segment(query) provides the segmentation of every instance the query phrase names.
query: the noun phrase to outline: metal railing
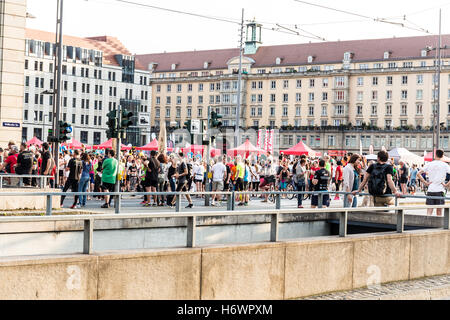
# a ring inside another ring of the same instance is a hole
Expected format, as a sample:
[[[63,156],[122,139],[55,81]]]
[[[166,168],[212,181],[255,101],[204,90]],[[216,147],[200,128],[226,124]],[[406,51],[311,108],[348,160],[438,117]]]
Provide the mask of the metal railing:
[[[36,175],[28,174],[30,175],[7,174],[0,174],[0,189],[4,187],[5,180],[7,183],[5,186],[12,187],[20,187],[18,188],[26,187],[30,187],[43,188],[48,185],[48,180],[53,177],[50,175]],[[24,184],[24,179],[27,179],[29,183]],[[33,181],[36,181],[36,184],[33,187]],[[40,183],[37,183],[38,179]]]
[[[320,209],[307,209],[259,210],[232,212],[228,211],[212,212],[172,213],[168,214],[131,214],[75,215],[50,216],[14,217],[0,217],[0,223],[28,222],[69,221],[84,221],[83,234],[83,254],[92,254],[93,250],[93,242],[94,222],[101,220],[140,219],[181,218],[187,218],[186,229],[187,227],[186,247],[195,247],[196,243],[197,221],[199,217],[230,216],[261,215],[270,215],[270,242],[277,242],[279,238],[279,230],[280,216],[290,214],[290,215],[312,213],[339,213],[339,237],[347,237],[348,214],[354,212],[362,212],[361,208],[322,208]],[[450,230],[449,221],[450,203],[449,205],[431,206],[401,206],[388,208],[384,207],[376,207],[364,208],[364,211],[373,212],[394,210],[397,217],[396,233],[404,233],[404,214],[406,210],[418,210],[431,208],[444,210],[444,225],[443,229]]]
[[[204,195],[207,197],[214,195],[227,196],[227,211],[234,211],[236,206],[236,198],[241,195],[266,195],[271,198],[277,210],[281,209],[281,199],[283,195],[293,194],[298,196],[309,195],[318,195],[318,208],[323,208],[323,195],[344,195],[343,204],[344,202],[344,208],[348,207],[347,196],[351,194],[350,192],[337,191],[223,191],[189,192],[99,192],[46,192],[32,192],[28,193],[10,192],[1,192],[0,197],[5,196],[46,196],[46,215],[52,215],[52,210],[53,197],[62,196],[68,197],[73,196],[104,196],[106,195],[114,197],[114,209],[116,214],[120,214],[122,207],[122,197],[127,195],[155,197],[156,196],[160,197],[173,196],[175,199],[175,212],[181,212],[181,197],[188,195]],[[383,198],[391,197],[394,198],[394,208],[398,206],[398,200],[403,198],[426,199],[450,200],[450,197],[446,197],[419,195],[403,195],[399,197],[389,194],[378,197]],[[372,196],[368,193],[360,193],[356,196]],[[209,199],[207,201],[207,206],[209,206]]]

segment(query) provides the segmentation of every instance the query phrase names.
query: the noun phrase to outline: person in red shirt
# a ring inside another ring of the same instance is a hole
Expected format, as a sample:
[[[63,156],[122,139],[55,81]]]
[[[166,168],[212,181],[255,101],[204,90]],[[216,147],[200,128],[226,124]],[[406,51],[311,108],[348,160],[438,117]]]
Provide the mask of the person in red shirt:
[[[15,167],[17,163],[18,151],[18,150],[17,146],[13,145],[11,147],[11,151],[6,159],[3,164],[0,164],[0,171],[4,169],[7,173],[15,174]]]

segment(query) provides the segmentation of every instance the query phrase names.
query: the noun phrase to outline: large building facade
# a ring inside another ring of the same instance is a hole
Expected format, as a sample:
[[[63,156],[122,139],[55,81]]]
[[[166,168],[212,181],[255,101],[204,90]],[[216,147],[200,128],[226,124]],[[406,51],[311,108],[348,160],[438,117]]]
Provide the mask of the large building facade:
[[[448,150],[450,131],[450,74],[449,55],[443,57],[440,81],[440,97],[437,97],[435,70],[435,53],[433,49],[437,44],[437,36],[416,37],[347,41],[274,46],[258,46],[260,39],[248,39],[242,62],[241,104],[240,125],[244,128],[276,128],[279,133],[275,142],[282,149],[289,148],[301,140],[317,151],[328,152],[336,150],[359,151],[361,147],[366,154],[371,144],[377,151],[383,146],[388,150],[394,147],[404,147],[420,154],[425,150],[432,151],[432,137],[433,115],[439,98],[440,106],[441,138],[440,147]],[[164,120],[167,127],[175,123],[181,127],[187,119],[206,119],[208,106],[223,114],[223,126],[234,126],[236,119],[239,55],[239,49],[216,50],[138,55],[137,59],[151,71],[152,99],[151,127],[153,132],[158,133],[160,124]],[[444,35],[443,44],[449,43],[450,35]]]
[[[23,86],[24,76],[23,72],[24,64],[24,41],[26,13],[26,0],[2,0],[0,3],[0,146],[6,146],[9,140],[20,141],[22,122],[22,112],[24,91]]]
[[[149,72],[143,68],[117,38],[107,36],[87,38],[72,37],[63,35],[63,40],[61,98],[61,112],[60,119],[72,125],[73,130],[72,137],[85,144],[100,144],[106,140],[107,118],[107,113],[119,106],[133,112],[133,125],[128,129],[125,143],[135,145],[142,145],[150,142],[150,106],[151,92]],[[51,126],[53,114],[53,108],[55,37],[53,33],[35,30],[26,29],[25,41],[23,111],[23,117],[22,140],[26,141],[35,136],[42,140],[47,140],[48,130]]]

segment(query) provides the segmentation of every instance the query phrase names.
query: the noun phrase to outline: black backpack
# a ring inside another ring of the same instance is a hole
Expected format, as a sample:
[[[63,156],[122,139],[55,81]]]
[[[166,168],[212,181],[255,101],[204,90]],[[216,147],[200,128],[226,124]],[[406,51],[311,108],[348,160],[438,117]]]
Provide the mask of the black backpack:
[[[374,164],[368,183],[368,187],[369,193],[373,196],[380,196],[385,194],[387,187],[387,183],[386,179],[385,170],[387,166],[386,164],[380,164],[376,163],[378,164]]]

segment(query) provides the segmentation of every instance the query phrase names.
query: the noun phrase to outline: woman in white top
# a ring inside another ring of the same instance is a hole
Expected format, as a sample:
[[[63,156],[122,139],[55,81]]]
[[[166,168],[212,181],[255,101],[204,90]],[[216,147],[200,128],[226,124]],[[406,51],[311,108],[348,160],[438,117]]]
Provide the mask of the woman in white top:
[[[196,191],[199,192],[203,191],[203,186],[204,170],[204,166],[198,161],[196,161],[193,165],[193,172],[194,180],[196,188]],[[197,198],[199,198],[202,196],[198,195],[197,194]]]

